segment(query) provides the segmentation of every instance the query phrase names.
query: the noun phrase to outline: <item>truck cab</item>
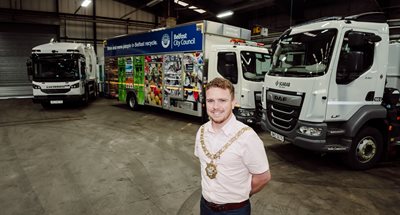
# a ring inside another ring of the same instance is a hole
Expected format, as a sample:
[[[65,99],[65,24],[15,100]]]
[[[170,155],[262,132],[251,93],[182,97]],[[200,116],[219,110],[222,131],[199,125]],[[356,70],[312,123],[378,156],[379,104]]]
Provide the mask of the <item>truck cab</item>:
[[[269,70],[271,63],[271,58],[268,49],[253,46],[233,44],[234,45],[216,45],[212,46],[209,56],[208,69],[208,79],[211,80],[216,77],[223,77],[231,81],[235,88],[235,96],[237,103],[234,112],[237,119],[247,124],[255,124],[260,122],[262,109],[261,98],[261,91],[265,75]]]
[[[284,33],[274,45],[273,60],[271,69],[265,77],[263,95],[263,107],[262,128],[270,132],[271,136],[282,141],[288,141],[300,147],[320,152],[341,152],[347,164],[354,169],[366,169],[372,167],[380,158],[385,150],[392,145],[397,143],[391,132],[389,136],[388,128],[392,125],[398,126],[398,121],[392,123],[387,120],[388,110],[383,101],[388,64],[389,44],[389,29],[384,17],[381,13],[369,13],[347,17],[335,17],[318,20],[291,28]]]
[[[27,64],[28,68],[28,75],[32,78],[33,96],[33,102],[40,103],[45,107],[56,104],[62,104],[68,102],[80,102],[84,104],[88,102],[90,96],[95,97],[96,95],[96,56],[92,47],[77,43],[62,43],[50,42],[50,43],[37,46],[32,49],[32,54]]]

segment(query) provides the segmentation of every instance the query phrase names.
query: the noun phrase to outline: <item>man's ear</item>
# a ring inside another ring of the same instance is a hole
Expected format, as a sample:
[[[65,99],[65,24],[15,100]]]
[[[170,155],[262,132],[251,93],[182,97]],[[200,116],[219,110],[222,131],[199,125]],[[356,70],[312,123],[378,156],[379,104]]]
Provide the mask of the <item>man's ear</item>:
[[[234,109],[237,103],[237,100],[234,98],[232,101],[232,111]]]

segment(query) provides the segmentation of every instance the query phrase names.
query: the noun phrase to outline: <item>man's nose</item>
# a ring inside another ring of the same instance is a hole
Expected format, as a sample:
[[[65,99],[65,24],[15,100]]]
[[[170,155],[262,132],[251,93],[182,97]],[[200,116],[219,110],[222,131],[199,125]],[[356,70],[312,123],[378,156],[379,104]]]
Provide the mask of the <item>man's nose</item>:
[[[214,108],[220,108],[222,106],[222,102],[218,101],[217,100],[214,104]]]

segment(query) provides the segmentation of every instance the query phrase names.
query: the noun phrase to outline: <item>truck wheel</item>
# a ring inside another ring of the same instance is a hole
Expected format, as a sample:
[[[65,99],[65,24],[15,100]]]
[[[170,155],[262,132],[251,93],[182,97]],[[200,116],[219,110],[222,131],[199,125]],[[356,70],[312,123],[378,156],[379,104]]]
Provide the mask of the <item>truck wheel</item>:
[[[131,108],[129,109],[136,110],[138,105],[137,104],[136,98],[135,94],[131,93],[129,94],[128,95],[126,101],[128,105]]]
[[[349,167],[353,169],[359,170],[363,170],[371,168],[378,162],[381,156],[383,148],[383,139],[381,133],[375,128],[370,127],[366,127],[360,131],[353,140],[350,151],[345,156],[346,162]]]

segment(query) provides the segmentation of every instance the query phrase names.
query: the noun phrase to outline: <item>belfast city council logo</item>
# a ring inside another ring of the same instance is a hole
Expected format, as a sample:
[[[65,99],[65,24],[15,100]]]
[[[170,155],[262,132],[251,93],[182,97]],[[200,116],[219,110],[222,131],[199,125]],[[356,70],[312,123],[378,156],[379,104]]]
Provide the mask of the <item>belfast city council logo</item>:
[[[161,43],[164,48],[167,48],[170,44],[170,36],[168,34],[164,34],[161,39]]]

